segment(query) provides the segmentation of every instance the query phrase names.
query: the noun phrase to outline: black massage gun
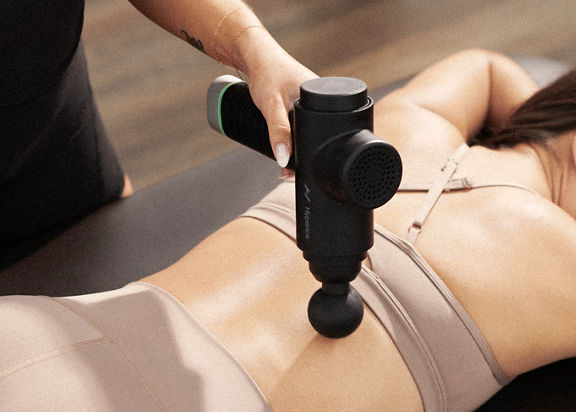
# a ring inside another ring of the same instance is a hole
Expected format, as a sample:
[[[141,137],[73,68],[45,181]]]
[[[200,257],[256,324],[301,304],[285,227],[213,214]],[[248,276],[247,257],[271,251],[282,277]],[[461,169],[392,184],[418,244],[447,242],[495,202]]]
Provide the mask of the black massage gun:
[[[366,84],[358,79],[339,77],[327,77],[311,80],[301,85],[299,98],[291,115],[294,153],[287,166],[296,172],[296,209],[297,243],[309,265],[309,269],[322,286],[311,298],[308,308],[308,316],[313,328],[326,337],[337,338],[349,335],[360,325],[363,315],[363,304],[357,292],[349,286],[361,270],[361,265],[373,243],[373,209],[385,204],[396,192],[400,183],[402,171],[401,159],[394,147],[373,135],[373,100],[368,96]],[[238,142],[274,159],[265,119],[252,101],[247,84],[232,76],[226,75],[216,79],[208,89],[207,104],[208,119],[212,128]]]

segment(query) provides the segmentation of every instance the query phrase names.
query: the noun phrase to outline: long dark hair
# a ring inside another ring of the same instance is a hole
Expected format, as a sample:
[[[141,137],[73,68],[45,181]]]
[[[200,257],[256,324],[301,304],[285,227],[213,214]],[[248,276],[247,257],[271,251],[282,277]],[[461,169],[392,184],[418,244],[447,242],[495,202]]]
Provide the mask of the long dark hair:
[[[576,130],[576,68],[561,77],[548,86],[538,91],[518,108],[503,127],[497,130],[484,130],[469,143],[496,149],[503,146],[510,147],[520,143],[534,142],[543,144],[547,139],[571,130]]]

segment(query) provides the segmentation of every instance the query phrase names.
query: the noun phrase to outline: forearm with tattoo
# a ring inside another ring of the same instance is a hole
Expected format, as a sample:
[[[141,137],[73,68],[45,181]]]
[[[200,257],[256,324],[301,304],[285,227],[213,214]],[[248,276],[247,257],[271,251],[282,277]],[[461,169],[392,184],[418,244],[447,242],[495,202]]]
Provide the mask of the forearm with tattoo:
[[[261,37],[266,37],[266,32],[259,19],[242,0],[204,0],[200,1],[182,0],[129,0],[135,7],[157,24],[188,43],[196,49],[225,65],[237,68],[247,72],[249,64],[245,62],[244,49],[250,49],[257,46],[253,41],[243,47],[239,47],[239,40],[245,37],[248,31],[257,28],[265,34]]]
[[[185,37],[187,42],[194,47],[200,51],[204,53],[205,53],[204,46],[201,40],[195,38],[189,35],[185,30],[181,30],[181,35],[182,33]]]

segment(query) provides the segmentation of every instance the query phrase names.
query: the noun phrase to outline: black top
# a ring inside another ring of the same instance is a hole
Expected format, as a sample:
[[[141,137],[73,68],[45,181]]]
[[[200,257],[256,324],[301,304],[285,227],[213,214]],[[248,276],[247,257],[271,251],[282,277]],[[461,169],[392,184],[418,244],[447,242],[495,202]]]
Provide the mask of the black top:
[[[79,41],[83,24],[84,0],[1,0],[0,8],[0,107],[20,103],[46,89],[49,84],[53,84],[63,72],[71,60]]]
[[[103,126],[93,98],[82,48],[79,43],[83,22],[84,0],[1,0],[0,5],[0,206],[0,248],[23,238],[64,225],[118,197],[123,188],[123,174]]]

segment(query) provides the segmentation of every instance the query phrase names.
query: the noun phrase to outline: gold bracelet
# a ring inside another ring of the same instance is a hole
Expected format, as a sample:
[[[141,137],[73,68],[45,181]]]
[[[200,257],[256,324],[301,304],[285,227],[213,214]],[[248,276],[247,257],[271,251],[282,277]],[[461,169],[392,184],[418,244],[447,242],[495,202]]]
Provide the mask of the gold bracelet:
[[[228,55],[232,57],[232,50],[236,45],[236,43],[242,35],[246,32],[251,29],[261,29],[266,31],[267,29],[264,27],[260,25],[248,25],[250,26],[246,26],[239,31],[233,39],[231,43],[231,45],[227,51]]]
[[[249,30],[252,29],[261,29],[266,31],[267,29],[264,27],[260,25],[248,25],[250,26],[246,26],[239,31],[234,38],[227,52],[228,55],[232,61],[232,64],[238,74],[238,68],[234,62],[233,54],[233,50],[236,45],[236,43],[241,36],[243,34]],[[241,75],[240,78],[242,78]]]
[[[232,48],[234,45],[238,40],[242,34],[251,29],[261,29],[266,30],[266,28],[261,25],[250,25],[241,29],[234,38],[232,42]]]
[[[226,20],[239,11],[246,8],[247,7],[241,6],[239,6],[227,14],[222,17],[218,23],[216,28],[214,31],[213,36],[215,39],[218,35],[221,28]]]
[[[217,38],[223,25],[224,25],[225,21],[239,11],[246,8],[245,6],[239,6],[227,14],[222,17],[219,21],[213,33],[213,47],[216,59],[218,63],[222,63],[216,46],[217,44]]]

